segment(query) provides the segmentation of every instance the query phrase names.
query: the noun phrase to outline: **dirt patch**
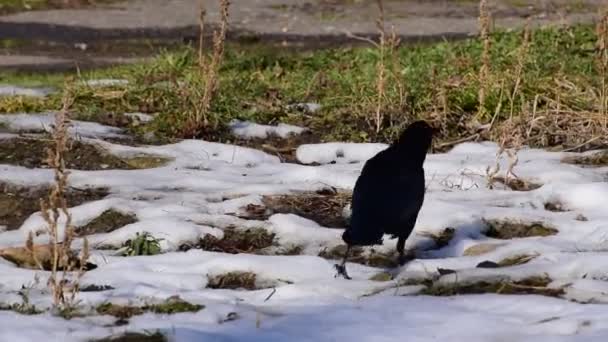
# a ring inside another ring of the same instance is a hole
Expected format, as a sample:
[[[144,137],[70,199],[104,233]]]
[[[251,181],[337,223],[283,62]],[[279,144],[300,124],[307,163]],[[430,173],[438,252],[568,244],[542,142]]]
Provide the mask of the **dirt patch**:
[[[507,294],[519,294],[517,295],[527,294],[540,295],[552,297],[559,297],[565,293],[562,288],[549,288],[547,287],[551,280],[545,277],[532,277],[517,281],[500,281],[496,282],[486,281],[482,281],[471,283],[467,283],[435,284],[422,290],[420,294],[435,296],[450,296],[466,294],[482,294],[486,293]]]
[[[497,177],[493,180],[504,185],[510,189],[514,191],[530,191],[538,189],[543,186],[542,184],[536,183],[522,179],[518,178],[510,178],[509,177],[507,181],[504,177]]]
[[[451,227],[447,227],[449,228],[446,228],[438,234],[428,233],[422,233],[421,235],[429,237],[434,240],[436,246],[435,247],[436,249],[440,249],[448,245],[449,245],[450,241],[454,238],[455,233],[455,229]]]
[[[483,220],[488,228],[485,234],[489,237],[499,239],[510,239],[531,237],[540,236],[549,236],[557,234],[558,230],[552,227],[548,226],[541,222],[526,222],[515,220]]]
[[[544,204],[544,206],[545,210],[553,212],[565,212],[569,211],[565,206],[564,204],[558,201],[549,201]]]
[[[207,288],[216,289],[238,289],[253,290],[265,288],[258,286],[257,281],[257,274],[250,272],[231,272],[209,277],[208,276],[208,281]]]
[[[388,272],[381,272],[379,273],[378,273],[369,278],[369,280],[381,282],[384,282],[393,280],[394,278],[393,274],[392,274]]]
[[[396,252],[390,253],[381,253],[377,252],[373,249],[365,250],[359,247],[353,247],[349,253],[348,262],[357,263],[373,267],[386,268],[393,268],[398,266],[398,255]],[[327,259],[334,260],[342,260],[345,254],[347,247],[346,245],[339,245],[329,249],[323,249],[317,256]]]
[[[27,218],[32,214],[40,210],[40,199],[48,196],[49,187],[22,187],[0,182],[0,226],[5,226],[9,230],[13,230],[18,229]],[[99,200],[108,195],[107,189],[88,189],[80,190],[71,188],[66,191],[66,196],[68,207],[77,206],[86,202]]]
[[[197,244],[193,245],[185,244],[180,246],[180,250],[185,251],[193,248],[202,249],[206,251],[220,252],[233,254],[244,253],[256,253],[273,245],[275,234],[270,233],[265,229],[261,228],[247,229],[246,230],[231,228],[224,229],[224,235],[221,239],[209,234],[205,235]]]
[[[115,288],[109,285],[101,285],[89,284],[91,285],[81,286],[79,290],[81,292],[100,292],[105,291],[114,290]]]
[[[184,312],[197,312],[205,308],[205,305],[192,304],[183,300],[176,296],[169,298],[165,301],[155,304],[150,304],[142,306],[135,306],[121,305],[110,303],[106,303],[99,305],[96,309],[97,313],[104,315],[110,315],[125,320],[144,313],[149,312],[160,314],[172,314]]]
[[[566,157],[562,159],[562,163],[572,164],[581,166],[592,167],[601,167],[608,166],[608,150],[584,156],[572,156]]]
[[[43,270],[50,271],[53,267],[53,245],[47,244],[43,245],[37,245],[33,246],[33,253],[25,247],[9,247],[0,250],[0,257],[10,262],[14,263],[17,267],[35,270]],[[62,258],[57,265],[59,270],[72,269],[72,270],[81,268],[81,261],[76,251],[69,251],[69,252],[66,258]],[[86,265],[82,265],[82,269],[86,271],[97,268],[97,266],[87,262]],[[62,248],[60,243],[58,248]]]
[[[463,256],[477,256],[489,253],[501,247],[507,245],[504,243],[481,243],[469,247],[464,251]]]
[[[261,150],[269,154],[279,157],[282,162],[293,163],[299,163],[296,157],[296,151],[299,146],[305,144],[312,144],[321,142],[321,136],[310,131],[306,131],[299,134],[292,134],[285,138],[274,135],[270,135],[266,138],[256,138],[250,139],[236,138],[235,144],[242,146],[249,147]]]
[[[343,214],[343,209],[351,200],[351,193],[337,191],[334,189],[328,189],[315,192],[311,192],[274,196],[264,196],[262,200],[264,206],[256,205],[250,205],[246,207],[246,214],[243,218],[263,220],[267,219],[272,215],[277,213],[288,214],[294,214],[314,221],[324,227],[333,228],[344,228],[348,226],[348,221]]]
[[[164,335],[158,332],[152,334],[148,333],[127,332],[121,335],[107,337],[102,339],[92,340],[92,342],[166,342],[169,340]]]
[[[111,209],[110,209],[105,211],[99,216],[84,226],[78,227],[75,229],[77,237],[80,237],[95,234],[108,233],[132,223],[138,222],[136,216],[132,214],[127,214]]]
[[[66,154],[65,158],[66,168],[78,170],[130,169],[140,169],[158,167],[165,165],[169,160],[163,157],[148,155],[143,155],[127,158],[121,158],[104,152],[96,146],[73,140],[69,149]],[[47,157],[46,149],[50,147],[51,141],[30,138],[14,138],[0,140],[0,163],[15,165],[31,168],[46,168],[48,167],[45,161]]]
[[[504,259],[499,262],[498,263],[499,267],[506,267],[520,265],[525,264],[537,257],[537,255],[529,255],[524,254],[520,255],[515,255]]]

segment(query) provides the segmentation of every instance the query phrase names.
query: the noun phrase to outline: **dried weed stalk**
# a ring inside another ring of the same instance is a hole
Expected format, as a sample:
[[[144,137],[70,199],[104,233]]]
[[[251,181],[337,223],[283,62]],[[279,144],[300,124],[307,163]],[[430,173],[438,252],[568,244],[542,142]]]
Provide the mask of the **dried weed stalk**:
[[[219,70],[224,58],[225,43],[228,26],[229,6],[231,1],[227,0],[220,0],[220,26],[218,30],[214,31],[213,38],[213,52],[210,61],[205,61],[202,50],[204,22],[204,9],[201,10],[200,19],[200,33],[199,44],[199,65],[204,82],[201,96],[191,96],[194,109],[187,121],[182,131],[182,136],[189,137],[194,137],[209,127],[209,114],[214,97],[216,96],[219,84]],[[191,93],[187,90],[186,93]]]
[[[206,72],[206,68],[203,49],[204,47],[204,32],[205,22],[206,10],[204,6],[204,2],[202,0],[200,4],[199,17],[199,34],[198,57],[198,62],[199,68],[204,75]]]
[[[47,284],[52,293],[53,302],[56,307],[60,305],[68,306],[74,303],[79,281],[84,273],[84,268],[89,257],[89,248],[87,239],[85,237],[80,259],[75,259],[71,246],[75,235],[70,212],[67,208],[66,195],[68,172],[65,168],[65,155],[69,148],[69,141],[68,128],[70,124],[69,109],[74,101],[69,87],[67,87],[62,102],[62,109],[55,114],[55,121],[52,133],[52,147],[47,149],[47,164],[54,170],[55,182],[49,192],[48,199],[40,199],[41,213],[46,225],[46,229],[43,233],[48,235],[51,252],[51,273]],[[29,234],[25,249],[32,252],[32,256],[38,265],[42,268],[41,262],[36,259],[36,253],[34,252],[33,235]],[[65,232],[62,239],[60,232],[60,219],[63,214],[65,221]],[[70,296],[66,298],[65,293],[71,291]],[[71,277],[73,272],[77,272],[75,277]],[[62,275],[58,274],[63,270]]]
[[[389,70],[387,67],[387,59],[391,58],[393,69],[398,65],[395,51],[400,41],[396,34],[394,27],[392,27],[390,35],[386,30],[385,21],[385,16],[383,0],[377,0],[377,4],[379,12],[376,24],[379,34],[379,41],[376,45],[379,51],[379,59],[376,68],[377,72],[376,87],[376,109],[374,119],[375,130],[377,134],[382,128],[382,124],[384,120],[384,115],[383,110],[385,107],[387,80],[387,74]],[[405,95],[404,87],[402,82],[397,82],[403,102]]]
[[[514,110],[514,105],[515,99],[520,89],[522,83],[524,70],[530,46],[531,37],[530,24],[530,19],[528,18],[525,25],[523,34],[522,43],[519,49],[517,56],[517,62],[515,72],[515,82],[511,96],[510,101],[510,120],[514,119],[513,118]]]
[[[488,88],[490,73],[490,54],[491,48],[490,31],[491,15],[488,6],[487,0],[481,0],[479,6],[479,20],[480,38],[483,44],[483,48],[481,58],[481,65],[479,71],[479,84],[478,101],[479,105],[478,112],[478,116],[481,117],[487,113],[485,107]]]
[[[488,188],[492,189],[495,182],[498,181],[502,182],[506,187],[510,187],[512,181],[519,179],[514,170],[518,163],[518,151],[522,148],[523,144],[521,136],[514,126],[513,121],[509,120],[509,124],[505,124],[501,129],[501,135],[499,139],[499,150],[497,151],[494,168],[489,166],[486,169],[486,179]],[[500,161],[506,153],[508,160],[508,164],[503,176],[499,176],[500,170]],[[509,126],[512,129],[508,129]]]
[[[607,96],[608,98],[607,89],[608,54],[608,12],[605,8],[601,10],[601,15],[596,28],[597,42],[597,48],[596,67],[600,77],[600,104],[599,108],[602,115],[607,116]],[[604,118],[604,126],[606,127],[608,122],[608,118]]]

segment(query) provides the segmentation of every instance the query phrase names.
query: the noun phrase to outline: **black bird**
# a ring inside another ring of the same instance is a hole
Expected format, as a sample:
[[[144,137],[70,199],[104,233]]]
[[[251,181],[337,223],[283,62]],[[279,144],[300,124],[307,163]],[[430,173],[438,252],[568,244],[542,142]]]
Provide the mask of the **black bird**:
[[[352,202],[351,226],[343,233],[342,238],[348,247],[341,265],[335,265],[338,274],[350,279],[346,271],[345,264],[352,246],[365,246],[382,244],[382,238],[384,234],[389,234],[394,238],[398,238],[397,247],[400,265],[405,261],[404,252],[405,242],[413,230],[424,199],[425,189],[425,182],[423,164],[432,142],[433,128],[424,121],[416,121],[406,128],[393,144],[367,161],[354,187]]]

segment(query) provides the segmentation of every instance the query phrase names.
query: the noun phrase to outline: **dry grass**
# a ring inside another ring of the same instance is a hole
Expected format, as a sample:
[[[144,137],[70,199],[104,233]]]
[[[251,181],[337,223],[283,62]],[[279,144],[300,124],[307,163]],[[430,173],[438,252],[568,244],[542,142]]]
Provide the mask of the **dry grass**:
[[[481,65],[479,71],[479,78],[478,107],[478,117],[483,117],[486,113],[486,99],[490,81],[490,75],[491,65],[490,61],[491,45],[491,40],[490,36],[491,28],[491,16],[487,0],[481,0],[479,4],[479,30],[480,38],[483,44],[483,48],[481,60]]]
[[[325,227],[332,228],[344,228],[348,225],[346,220],[343,215],[344,207],[350,202],[351,194],[347,192],[330,191],[326,192],[309,192],[294,194],[274,196],[264,196],[263,199],[264,208],[255,207],[257,213],[262,214],[264,218],[275,213],[291,213],[312,220]]]
[[[597,152],[589,155],[581,156],[569,156],[562,159],[562,162],[565,163],[584,166],[595,167],[603,167],[608,166],[608,151]]]
[[[265,228],[243,229],[228,228],[224,230],[224,236],[220,239],[208,234],[195,246],[184,245],[179,249],[184,250],[192,248],[200,248],[206,251],[220,252],[233,254],[244,253],[257,253],[264,249],[273,245],[275,234],[271,234]]]
[[[47,164],[53,169],[55,176],[55,182],[51,188],[47,199],[40,199],[41,213],[46,224],[45,230],[39,233],[48,235],[50,248],[50,275],[48,281],[48,286],[52,293],[54,306],[66,308],[74,304],[79,285],[79,281],[86,271],[85,266],[89,257],[89,248],[87,239],[83,238],[83,246],[78,263],[74,259],[74,253],[71,245],[75,236],[71,215],[67,207],[66,194],[68,173],[65,167],[65,155],[69,147],[69,140],[68,127],[70,123],[69,111],[73,98],[68,84],[65,89],[62,105],[62,109],[55,114],[55,121],[52,133],[52,147],[47,150]],[[33,233],[30,231],[25,248],[31,255],[32,259],[40,269],[45,269],[38,258],[33,241]],[[65,227],[64,233],[60,234],[60,225]],[[67,292],[70,297],[65,297]]]
[[[357,263],[373,267],[390,268],[398,267],[398,254],[395,252],[383,253],[377,252],[373,249],[364,249],[359,247],[355,247],[351,249],[347,262]],[[318,255],[320,257],[332,260],[341,260],[345,254],[347,246],[345,245],[338,245],[338,246],[323,249]]]
[[[208,278],[207,288],[218,289],[240,289],[253,290],[258,289],[256,282],[257,274],[250,272],[231,272],[222,274],[211,277]]]
[[[527,255],[523,254],[521,255],[517,255],[509,257],[506,258],[498,262],[498,266],[501,267],[506,267],[520,265],[527,263],[537,257],[539,255]]]
[[[608,83],[607,85],[608,59],[608,13],[605,8],[600,13],[600,19],[597,24],[596,30],[597,40],[597,54],[596,67],[600,77],[600,93],[599,97],[600,103],[599,109],[600,113],[606,117],[604,121],[605,126],[608,125],[607,101],[608,96],[607,91]]]
[[[211,129],[209,128],[217,129],[217,120],[211,128],[209,117],[213,101],[219,86],[219,71],[224,58],[225,43],[228,26],[229,4],[229,0],[220,0],[220,28],[213,33],[213,52],[209,61],[205,59],[203,53],[203,45],[204,23],[205,9],[201,6],[200,15],[199,66],[203,81],[202,92],[197,89],[192,89],[190,85],[183,89],[186,96],[198,95],[191,98],[193,109],[187,120],[180,134],[184,137],[194,137],[199,136],[202,132]]]
[[[552,297],[559,297],[564,294],[563,288],[551,288],[547,287],[551,280],[546,277],[531,277],[517,281],[508,280],[504,281],[481,281],[470,283],[459,282],[451,284],[435,284],[424,289],[420,294],[435,296],[450,296],[466,294],[481,294],[485,293],[506,294],[519,294],[517,295],[529,294],[540,295]]]
[[[502,220],[484,220],[487,227],[485,234],[489,237],[500,239],[510,239],[532,237],[542,237],[554,235],[558,233],[558,230],[541,222],[525,222],[517,220],[507,219]]]
[[[138,222],[137,221],[136,215],[124,213],[113,209],[109,209],[85,225],[77,228],[75,234],[79,237],[96,234],[108,233],[132,223]]]

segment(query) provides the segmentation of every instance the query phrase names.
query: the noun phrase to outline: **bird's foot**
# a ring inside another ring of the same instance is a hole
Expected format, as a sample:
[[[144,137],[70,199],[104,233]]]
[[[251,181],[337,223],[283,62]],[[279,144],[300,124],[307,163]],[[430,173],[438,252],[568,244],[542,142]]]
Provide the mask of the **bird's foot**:
[[[336,277],[341,276],[348,280],[349,280],[353,279],[347,273],[345,265],[343,265],[335,264],[334,266],[337,272],[337,274],[333,277],[338,278]]]
[[[414,259],[414,256],[412,255],[406,254],[402,254],[398,256],[397,261],[398,265],[401,266],[405,265],[405,264]]]

